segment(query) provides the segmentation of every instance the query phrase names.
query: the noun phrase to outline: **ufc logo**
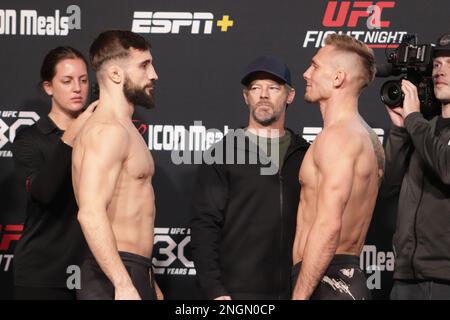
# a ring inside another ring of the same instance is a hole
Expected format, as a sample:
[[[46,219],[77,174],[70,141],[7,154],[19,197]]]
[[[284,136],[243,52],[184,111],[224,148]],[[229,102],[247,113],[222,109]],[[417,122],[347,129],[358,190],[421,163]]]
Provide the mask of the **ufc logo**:
[[[196,12],[192,13],[188,12],[146,12],[138,11],[134,13],[132,25],[132,31],[138,33],[151,33],[166,34],[170,33],[175,34],[179,33],[181,27],[190,27],[192,34],[199,34],[200,30],[201,21],[204,21],[203,34],[212,34],[213,19],[214,17],[212,13],[206,12]]]
[[[23,225],[5,225],[4,228],[1,224],[0,227],[0,251],[8,251],[12,242],[14,241],[18,241],[21,237],[21,233],[23,230]]]
[[[35,122],[39,120],[39,116],[35,112],[23,111],[18,112],[16,111],[2,111],[0,121],[0,150],[4,146],[9,142],[13,142],[17,132],[20,127],[24,125],[31,125],[35,123]],[[14,118],[15,120],[10,126],[3,120],[8,118]],[[9,133],[7,133],[9,129]]]
[[[342,27],[346,25],[348,27],[356,27],[360,19],[363,19],[367,21],[367,25],[369,29],[378,28],[386,28],[390,26],[390,21],[382,21],[381,18],[382,11],[387,8],[395,8],[395,1],[380,1],[376,2],[370,1],[329,1],[327,5],[322,23],[326,27]]]

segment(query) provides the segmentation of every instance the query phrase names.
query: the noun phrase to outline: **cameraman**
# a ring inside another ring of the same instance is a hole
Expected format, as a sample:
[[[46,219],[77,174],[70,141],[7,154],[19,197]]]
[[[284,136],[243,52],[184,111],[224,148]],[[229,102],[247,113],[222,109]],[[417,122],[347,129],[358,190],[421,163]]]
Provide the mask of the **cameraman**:
[[[440,38],[434,51],[432,72],[435,96],[442,104],[442,114],[427,122],[420,112],[420,104],[416,86],[406,80],[402,80],[402,90],[404,94],[403,106],[387,110],[393,124],[386,146],[386,184],[391,192],[400,193],[396,228],[393,241],[395,258],[394,283],[390,299],[450,299],[450,33]]]

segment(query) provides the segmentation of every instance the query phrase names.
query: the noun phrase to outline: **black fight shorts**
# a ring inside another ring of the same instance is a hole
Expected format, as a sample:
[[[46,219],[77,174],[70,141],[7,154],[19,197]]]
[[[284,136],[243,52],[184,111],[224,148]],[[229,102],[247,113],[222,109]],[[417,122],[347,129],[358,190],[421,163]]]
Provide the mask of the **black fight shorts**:
[[[82,300],[113,300],[115,297],[115,289],[112,283],[103,272],[91,253],[85,259],[81,268],[81,289],[77,291],[77,299]],[[126,252],[119,252],[120,257],[132,281],[142,300],[156,300],[156,293],[154,283],[154,275],[152,269],[151,259],[138,255]]]
[[[367,281],[363,271],[360,269],[358,256],[350,255],[335,255],[330,264],[324,276],[321,280],[310,298],[312,300],[370,300],[371,296],[370,291],[367,286]],[[294,290],[301,267],[301,261],[292,267],[291,281],[292,289]]]

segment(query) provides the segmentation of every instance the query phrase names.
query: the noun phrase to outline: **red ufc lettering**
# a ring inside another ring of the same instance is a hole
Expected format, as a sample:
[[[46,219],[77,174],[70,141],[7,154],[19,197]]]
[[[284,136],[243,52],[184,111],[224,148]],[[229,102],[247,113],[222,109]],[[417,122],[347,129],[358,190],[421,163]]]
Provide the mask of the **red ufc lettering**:
[[[352,3],[349,1],[344,1],[340,2],[336,1],[329,1],[325,12],[324,17],[322,22],[324,27],[340,27],[344,26],[348,16],[349,18],[347,24],[348,27],[356,27],[358,23],[361,18],[369,18],[369,12],[366,10],[375,3],[371,1],[356,1]],[[378,8],[380,16],[384,8],[395,8],[395,1],[380,1],[375,4]],[[390,27],[390,21],[380,21],[380,27]],[[351,10],[350,7],[351,3],[352,5]],[[352,10],[357,9],[359,10]]]
[[[8,250],[12,241],[17,241],[20,239],[21,235],[20,233],[5,233],[8,232],[22,232],[23,230],[23,225],[6,225],[4,229],[3,235],[0,244],[0,251],[4,251]],[[2,231],[2,225],[0,225],[0,231]]]
[[[347,24],[348,27],[356,27],[360,18],[366,18],[370,15],[369,14],[366,9],[372,5],[372,2],[365,2],[367,1],[362,2],[358,1],[353,3],[353,8],[364,8],[364,10],[355,10],[351,11],[349,20]]]

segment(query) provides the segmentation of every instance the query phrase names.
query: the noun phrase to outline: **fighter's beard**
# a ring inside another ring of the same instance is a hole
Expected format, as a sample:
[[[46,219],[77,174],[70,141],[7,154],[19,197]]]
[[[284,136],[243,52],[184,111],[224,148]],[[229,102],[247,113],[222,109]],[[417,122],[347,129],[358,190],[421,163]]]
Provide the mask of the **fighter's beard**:
[[[154,97],[151,90],[152,86],[150,83],[142,88],[138,88],[132,85],[130,78],[126,78],[123,88],[124,95],[128,101],[134,105],[139,105],[147,109],[155,108]],[[149,93],[146,92],[147,89],[151,89]]]

